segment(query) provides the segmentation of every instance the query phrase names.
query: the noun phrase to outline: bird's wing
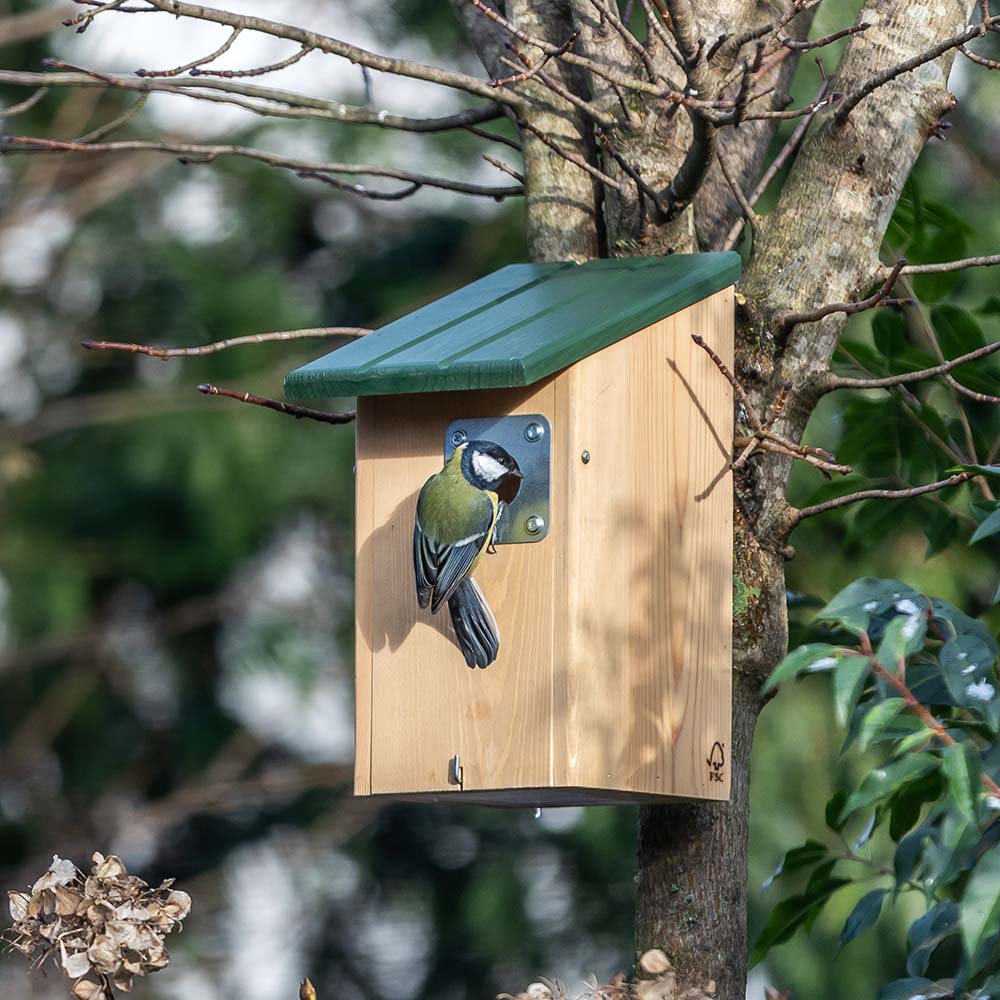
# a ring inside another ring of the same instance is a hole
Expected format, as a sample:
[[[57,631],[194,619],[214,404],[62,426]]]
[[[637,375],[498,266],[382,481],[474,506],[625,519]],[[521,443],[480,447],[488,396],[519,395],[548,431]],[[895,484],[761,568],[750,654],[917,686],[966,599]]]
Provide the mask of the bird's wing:
[[[449,599],[471,569],[473,564],[491,539],[495,522],[496,508],[488,496],[484,494],[481,501],[481,516],[477,525],[468,536],[452,542],[437,543],[425,533],[417,519],[414,532],[414,561],[418,600],[422,608],[430,603],[433,613]]]

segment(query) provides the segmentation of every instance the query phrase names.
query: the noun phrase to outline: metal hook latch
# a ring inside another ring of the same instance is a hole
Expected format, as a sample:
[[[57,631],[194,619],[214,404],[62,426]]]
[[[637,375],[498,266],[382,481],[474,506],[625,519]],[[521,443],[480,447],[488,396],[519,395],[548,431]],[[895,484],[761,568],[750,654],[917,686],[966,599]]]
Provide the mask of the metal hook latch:
[[[449,774],[448,779],[449,783],[458,785],[459,787],[463,787],[464,777],[464,770],[460,762],[460,756],[457,754],[451,758],[449,765]]]

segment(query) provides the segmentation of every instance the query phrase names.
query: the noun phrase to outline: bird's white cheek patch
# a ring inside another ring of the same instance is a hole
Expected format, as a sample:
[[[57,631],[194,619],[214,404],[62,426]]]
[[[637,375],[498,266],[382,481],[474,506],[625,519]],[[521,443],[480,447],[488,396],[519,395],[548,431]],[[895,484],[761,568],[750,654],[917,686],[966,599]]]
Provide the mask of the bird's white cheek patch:
[[[507,469],[489,455],[477,452],[472,455],[472,462],[473,468],[476,474],[483,479],[491,482],[499,479],[507,473]]]

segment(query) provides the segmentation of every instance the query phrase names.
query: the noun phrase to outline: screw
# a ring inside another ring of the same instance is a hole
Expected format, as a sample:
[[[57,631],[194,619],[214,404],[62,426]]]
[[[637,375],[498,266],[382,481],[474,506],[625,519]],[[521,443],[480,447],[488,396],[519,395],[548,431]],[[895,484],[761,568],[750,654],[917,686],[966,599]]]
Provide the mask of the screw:
[[[532,515],[525,521],[525,528],[528,533],[532,535],[538,535],[545,527],[545,523],[544,518],[539,515]]]
[[[583,464],[589,464],[591,457],[589,450],[584,450],[581,455],[581,460]]]
[[[457,429],[451,433],[451,442],[454,447],[458,447],[465,443],[468,439],[467,433],[461,429]]]
[[[532,422],[525,427],[524,434],[525,439],[531,443],[536,443],[541,440],[544,435],[544,429],[538,422]]]

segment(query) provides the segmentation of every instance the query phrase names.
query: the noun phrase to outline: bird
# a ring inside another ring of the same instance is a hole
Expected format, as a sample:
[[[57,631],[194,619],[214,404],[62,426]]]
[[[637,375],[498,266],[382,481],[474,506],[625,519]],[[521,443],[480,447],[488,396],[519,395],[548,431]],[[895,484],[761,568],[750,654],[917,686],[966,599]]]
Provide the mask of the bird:
[[[498,657],[500,638],[496,619],[481,590],[471,575],[486,551],[492,547],[498,520],[506,506],[515,499],[524,477],[515,458],[501,446],[488,440],[470,440],[459,445],[445,462],[443,468],[428,479],[420,491],[416,508],[413,544],[416,591],[419,607],[435,613],[447,602],[459,646],[469,667],[485,668]]]

